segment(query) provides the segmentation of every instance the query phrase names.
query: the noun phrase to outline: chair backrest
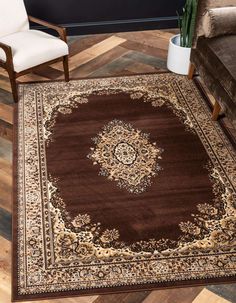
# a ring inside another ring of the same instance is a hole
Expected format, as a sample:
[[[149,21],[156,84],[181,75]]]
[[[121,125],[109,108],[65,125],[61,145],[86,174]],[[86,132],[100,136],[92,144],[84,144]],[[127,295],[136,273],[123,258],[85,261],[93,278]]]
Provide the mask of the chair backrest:
[[[2,37],[16,32],[23,31],[29,29],[29,23],[28,18],[23,0],[0,0],[0,37]]]
[[[194,46],[195,48],[198,37],[202,36],[203,34],[203,24],[202,26],[203,17],[206,11],[211,8],[223,7],[230,6],[236,6],[236,0],[198,0],[198,7],[196,21],[195,34],[193,44],[193,48]]]

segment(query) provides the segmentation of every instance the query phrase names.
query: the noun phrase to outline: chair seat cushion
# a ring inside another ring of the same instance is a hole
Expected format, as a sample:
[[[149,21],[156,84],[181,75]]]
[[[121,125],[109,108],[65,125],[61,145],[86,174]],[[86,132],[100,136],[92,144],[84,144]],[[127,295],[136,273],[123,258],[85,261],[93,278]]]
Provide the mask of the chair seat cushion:
[[[236,101],[236,35],[227,35],[213,38],[209,38],[199,37],[197,45],[197,50],[199,54],[204,59],[204,63],[209,70],[214,76],[232,99]]]
[[[0,38],[0,42],[4,43],[8,45],[12,48],[14,69],[16,72],[20,72],[43,63],[47,62],[68,54],[68,47],[66,43],[58,38],[38,30],[27,30],[19,32],[6,36]],[[4,52],[0,48],[0,59],[6,62],[6,57]]]

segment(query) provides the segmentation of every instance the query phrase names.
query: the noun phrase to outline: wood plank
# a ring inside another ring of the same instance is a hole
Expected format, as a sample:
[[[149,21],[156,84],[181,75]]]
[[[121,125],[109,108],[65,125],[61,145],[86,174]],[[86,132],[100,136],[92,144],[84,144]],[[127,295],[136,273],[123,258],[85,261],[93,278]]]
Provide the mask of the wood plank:
[[[71,57],[75,55],[80,52],[81,52],[104,40],[108,38],[114,34],[99,34],[97,35],[91,35],[75,37],[77,38],[69,45],[69,56]]]
[[[13,139],[13,132],[12,125],[8,123],[7,123],[4,121],[0,120],[0,138],[3,138],[9,141],[12,141]]]
[[[1,184],[5,186],[12,186],[12,181],[11,168],[9,168],[9,172],[8,173],[8,168],[5,164],[6,160],[1,159],[0,164],[0,176]]]
[[[125,39],[113,36],[112,36],[98,43],[79,53],[71,57],[69,61],[70,69],[71,71],[79,66],[88,62],[100,55],[107,52],[116,46],[120,45],[121,44],[126,41]],[[51,65],[55,68],[62,70],[62,69],[57,63],[53,65]]]
[[[12,227],[11,222],[11,213],[4,209],[0,208],[0,236],[10,241],[11,239],[11,233]]]
[[[166,32],[162,30],[152,30],[154,31],[150,31],[152,35],[157,37],[159,38],[163,38],[169,41],[169,39],[173,37],[173,33],[166,31]]]
[[[8,77],[8,74],[6,70],[0,67],[0,75],[7,77]]]
[[[46,77],[44,77],[35,73],[29,73],[31,74],[27,74],[20,77],[18,79],[19,82],[25,82],[40,81],[44,81],[49,79]]]
[[[231,302],[217,295],[205,288],[201,292],[195,299],[192,303],[229,303]]]
[[[114,60],[108,64],[97,70],[93,73],[90,74],[90,76],[94,77],[111,76],[118,75],[122,74],[122,70],[123,72],[129,65],[133,64],[133,62],[130,58],[126,58],[122,57]],[[123,73],[124,75],[124,72]]]
[[[114,302],[124,303],[123,299],[125,298],[126,294],[124,293],[119,293],[117,294],[108,294],[105,296],[100,296],[93,302],[96,303],[116,303]]]
[[[169,28],[167,29],[163,29],[160,31],[164,32],[168,32],[175,35],[175,34],[179,34],[179,28]]]
[[[86,63],[87,63],[93,59],[94,59],[94,56],[90,54],[85,51],[82,51],[82,52],[70,58],[69,59],[69,63],[70,71],[72,71],[76,68],[77,68],[82,65]],[[63,72],[63,68],[62,68],[61,64],[57,63],[54,64],[50,66],[62,72]]]
[[[2,103],[0,103],[0,120],[2,120],[10,124],[13,124],[13,106]]]
[[[128,69],[125,69],[135,74],[138,73],[139,73],[140,69],[143,73],[148,73],[160,71],[162,69],[159,69],[153,66],[149,65],[139,62],[134,62],[133,64],[126,68]]]
[[[115,46],[117,47],[113,48],[104,55],[104,54],[101,55],[95,58],[87,63],[82,65],[75,69],[70,73],[71,77],[75,78],[82,77],[86,77],[93,73],[96,70],[104,66],[112,61],[121,57],[129,51],[120,46]]]
[[[11,212],[12,200],[12,168],[11,163],[7,160],[3,158],[0,158],[0,207],[6,211],[8,211],[10,214]],[[0,223],[1,225],[1,221]]]
[[[149,55],[166,60],[167,56],[167,51],[162,49],[157,48],[147,45],[142,44],[142,41],[138,42],[127,40],[121,45],[125,48],[131,50],[139,51],[140,53]]]
[[[144,291],[140,292],[136,292],[126,293],[126,294],[123,300],[122,301],[122,302],[127,303],[142,303],[145,299],[150,293],[150,291]]]
[[[127,41],[128,40],[136,42],[138,42],[142,41],[142,44],[157,48],[165,50],[169,49],[168,48],[168,40],[165,38],[157,37],[151,33],[149,33],[145,31],[146,32],[140,32],[136,34],[132,33],[134,32],[124,33],[119,33],[115,35],[118,37],[125,37]]]
[[[9,92],[11,92],[11,86],[8,78],[4,76],[0,75],[0,88],[5,90]]]
[[[12,93],[1,88],[0,89],[0,103],[11,104],[13,104],[13,98]]]
[[[0,249],[0,302],[5,303],[10,303],[11,301],[11,245],[10,241],[7,240],[0,236],[0,244],[1,242]]]
[[[10,177],[12,173],[12,167],[11,163],[7,160],[2,158],[0,158],[0,171],[6,173],[4,174],[8,174]]]
[[[4,186],[4,184],[2,183],[0,183],[0,208],[1,208],[9,212],[11,212],[12,198],[12,187],[10,186]],[[0,177],[0,182],[2,182],[1,179]]]
[[[22,303],[55,303],[65,303],[63,302],[70,303],[93,303],[95,299],[96,301],[97,296],[85,296],[81,297],[73,297],[71,298],[51,299],[31,301],[23,301]]]
[[[186,288],[182,288],[168,289],[158,290],[152,291],[148,297],[142,302],[145,303],[189,303],[193,301],[203,289],[203,287],[190,287]]]
[[[206,287],[208,290],[227,300],[228,300],[233,303],[236,303],[236,283],[232,284],[225,284],[219,285],[221,284],[215,285],[211,285]]]
[[[88,49],[87,48],[87,52],[95,56],[97,56],[101,54],[103,54],[113,48],[121,44],[127,40],[125,39],[114,36],[112,36],[101,42],[97,44],[96,44]]]
[[[139,52],[135,51],[134,51],[127,53],[124,57],[124,58],[128,58],[134,61],[135,61],[158,68],[159,69],[165,69],[166,71],[166,60],[165,60],[148,55],[143,56],[143,54]]]
[[[5,139],[0,137],[0,158],[4,159],[2,160],[6,160],[10,163],[12,163],[12,143]]]

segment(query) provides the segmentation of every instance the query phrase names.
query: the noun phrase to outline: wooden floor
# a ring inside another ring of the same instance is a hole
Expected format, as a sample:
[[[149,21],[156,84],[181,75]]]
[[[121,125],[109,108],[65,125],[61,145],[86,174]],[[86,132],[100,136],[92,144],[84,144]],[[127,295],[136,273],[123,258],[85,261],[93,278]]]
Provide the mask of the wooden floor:
[[[70,74],[72,78],[109,76],[166,71],[166,59],[167,55],[168,41],[175,31],[151,31],[95,35],[80,37],[73,37],[69,38],[70,50]],[[11,205],[12,179],[11,175],[12,169],[12,142],[13,104],[10,86],[6,73],[0,67],[0,303],[6,303],[11,302],[11,260]],[[149,292],[140,292],[112,295],[84,297],[51,300],[46,302],[61,302],[94,303],[188,303],[217,303],[236,302],[236,287],[232,284],[214,286],[186,288],[177,289],[161,290]],[[20,82],[31,81],[40,81],[62,79],[63,76],[61,64],[54,64],[53,66],[39,69],[34,73],[18,78]]]

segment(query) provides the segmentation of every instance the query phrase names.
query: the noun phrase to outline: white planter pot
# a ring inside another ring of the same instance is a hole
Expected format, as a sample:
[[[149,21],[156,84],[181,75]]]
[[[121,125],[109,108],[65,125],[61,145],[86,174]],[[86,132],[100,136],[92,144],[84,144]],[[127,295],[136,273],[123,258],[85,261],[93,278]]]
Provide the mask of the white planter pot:
[[[167,68],[171,71],[175,73],[183,75],[187,75],[189,70],[190,58],[191,48],[181,47],[180,44],[180,35],[175,35],[170,39],[169,44],[168,54],[167,61]]]

